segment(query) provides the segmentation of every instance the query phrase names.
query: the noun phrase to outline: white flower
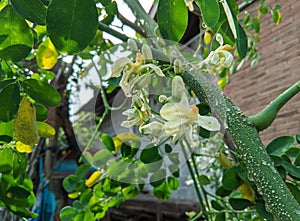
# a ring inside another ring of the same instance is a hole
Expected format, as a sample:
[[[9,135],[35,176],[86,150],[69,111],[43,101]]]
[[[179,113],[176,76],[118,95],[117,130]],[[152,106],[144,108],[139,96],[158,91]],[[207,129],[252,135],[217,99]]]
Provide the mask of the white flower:
[[[172,102],[166,104],[161,108],[160,112],[160,116],[166,121],[163,126],[165,136],[173,136],[174,141],[178,139],[184,134],[189,138],[191,138],[193,127],[195,124],[211,131],[216,131],[220,130],[220,125],[216,118],[209,116],[203,116],[199,115],[199,109],[194,105],[189,105],[186,92],[183,90],[181,90],[181,98],[179,102],[172,101]],[[172,85],[180,85],[179,87],[184,84],[181,77],[177,76],[172,80]],[[173,94],[176,90],[172,90],[172,98],[174,94],[178,98],[179,93]]]
[[[140,131],[142,134],[155,136],[159,136],[163,135],[164,131],[163,133],[163,124],[159,122],[155,121],[153,122],[152,122],[148,124],[144,125],[140,127]]]
[[[232,65],[233,61],[233,55],[227,50],[231,50],[231,46],[229,45],[223,45],[223,40],[222,36],[218,33],[216,35],[216,39],[219,43],[220,45],[215,51],[211,51],[207,58],[202,62],[201,67],[204,70],[211,74],[217,75],[221,73],[224,68],[228,68]]]
[[[144,45],[142,48],[142,54],[137,52],[136,56],[136,60],[134,64],[128,57],[123,57],[117,60],[112,66],[112,72],[111,77],[119,77],[123,71],[123,73],[122,78],[120,82],[120,86],[124,92],[125,96],[130,97],[133,95],[133,91],[131,91],[135,88],[135,84],[141,80],[145,80],[142,82],[144,83],[144,87],[148,85],[150,82],[150,75],[144,78],[143,73],[146,69],[146,75],[153,71],[159,76],[163,77],[164,75],[161,69],[157,66],[151,63],[145,64],[143,63],[147,60],[152,59],[152,54],[151,50],[149,46]]]

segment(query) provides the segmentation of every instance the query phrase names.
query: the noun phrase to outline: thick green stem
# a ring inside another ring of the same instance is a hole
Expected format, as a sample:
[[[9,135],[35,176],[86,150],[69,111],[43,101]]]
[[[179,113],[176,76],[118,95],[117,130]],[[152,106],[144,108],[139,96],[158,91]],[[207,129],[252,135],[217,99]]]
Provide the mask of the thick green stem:
[[[210,107],[217,116],[224,116],[223,109],[219,109],[216,103],[220,103],[220,100],[223,96],[223,101],[226,105],[225,112],[226,119],[223,119],[225,123],[226,128],[235,144],[240,159],[245,165],[247,169],[249,178],[256,184],[258,190],[263,197],[269,210],[274,215],[277,220],[284,221],[294,221],[299,220],[300,207],[275,168],[260,139],[257,129],[251,125],[251,123],[231,101],[221,94],[219,90],[206,79],[205,76],[200,74],[196,70],[192,70],[188,73],[184,73],[183,78],[185,82],[196,94],[199,98],[209,103]]]
[[[138,21],[140,21],[142,29],[147,33],[148,37],[152,38],[156,38],[157,37],[154,32],[154,31],[157,26],[156,22],[147,14],[139,2],[140,1],[134,0],[124,0],[128,5],[136,17]]]
[[[260,131],[265,129],[270,126],[275,119],[280,109],[292,98],[298,93],[300,92],[300,81],[297,82],[297,83],[293,85],[284,92],[268,105],[267,107],[257,114],[249,117],[249,121],[251,121],[256,128]]]

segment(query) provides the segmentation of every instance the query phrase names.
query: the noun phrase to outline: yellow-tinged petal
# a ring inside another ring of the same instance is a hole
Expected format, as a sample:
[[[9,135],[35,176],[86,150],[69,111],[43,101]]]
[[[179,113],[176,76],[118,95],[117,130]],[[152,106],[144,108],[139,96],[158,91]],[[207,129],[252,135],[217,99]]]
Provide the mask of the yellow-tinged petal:
[[[36,57],[37,63],[40,68],[45,69],[51,69],[57,62],[58,57],[58,53],[55,48],[50,39],[48,37],[44,42],[40,44],[37,50]]]
[[[31,153],[33,149],[34,145],[29,145],[25,144],[20,141],[17,141],[16,144],[16,148],[18,152],[23,153]]]
[[[111,68],[112,70],[111,78],[112,77],[116,77],[120,76],[121,73],[124,67],[129,64],[133,64],[131,60],[130,59],[126,57],[123,57],[119,59],[113,63]]]

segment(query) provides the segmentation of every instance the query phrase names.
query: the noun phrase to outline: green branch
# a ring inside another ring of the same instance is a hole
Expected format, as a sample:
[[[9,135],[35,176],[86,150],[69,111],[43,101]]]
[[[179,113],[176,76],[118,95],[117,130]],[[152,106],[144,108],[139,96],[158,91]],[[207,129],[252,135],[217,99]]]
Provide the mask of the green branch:
[[[249,121],[252,122],[255,127],[260,131],[265,129],[270,126],[275,119],[280,109],[292,98],[298,93],[300,92],[300,81],[297,82],[297,83],[293,85],[280,95],[273,101],[264,109],[260,112],[255,115],[249,117]]]
[[[154,31],[157,26],[156,22],[147,14],[139,2],[140,1],[134,0],[124,0],[132,11],[136,17],[138,21],[140,21],[141,24],[140,25],[147,35],[147,36],[151,38],[155,38],[157,37],[154,32]]]
[[[105,24],[100,22],[99,21],[98,28],[98,29],[112,35],[113,36],[125,42],[129,39],[129,37],[111,28]]]
[[[191,70],[189,73],[185,72],[183,78],[186,84],[195,92],[198,97],[209,104],[216,116],[223,116],[223,109],[218,107],[222,98],[226,106],[225,111],[226,119],[226,127],[236,147],[240,159],[246,166],[250,179],[253,180],[256,185],[258,190],[263,197],[268,207],[277,220],[284,221],[292,221],[299,220],[299,216],[300,206],[291,193],[274,166],[274,164],[267,153],[265,148],[260,139],[257,129],[252,126],[247,116],[243,115],[238,108],[231,101],[221,94],[219,90],[207,80],[205,76],[200,74],[196,70]]]

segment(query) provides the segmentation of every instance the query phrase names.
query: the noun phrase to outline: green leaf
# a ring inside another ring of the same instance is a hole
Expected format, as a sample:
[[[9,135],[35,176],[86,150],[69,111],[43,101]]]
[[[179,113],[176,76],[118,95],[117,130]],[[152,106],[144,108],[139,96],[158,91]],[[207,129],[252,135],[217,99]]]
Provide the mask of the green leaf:
[[[227,190],[222,186],[220,187],[216,190],[216,195],[222,197],[224,197],[230,195],[230,193],[233,191],[229,191]]]
[[[107,16],[102,20],[100,21],[103,23],[107,25],[110,25],[113,21],[115,17],[115,16],[118,12],[117,4],[116,2],[112,2],[112,3],[105,7],[105,11]]]
[[[213,208],[218,211],[220,211],[224,209],[224,207],[220,205],[217,201],[213,200],[211,202],[212,208]]]
[[[291,136],[283,136],[279,137],[270,142],[267,146],[266,149],[268,153],[269,154],[276,155],[284,153],[290,149],[294,144],[295,142],[295,138]]]
[[[122,157],[127,158],[125,157],[129,157],[132,151],[132,150],[131,146],[127,145],[126,143],[122,143],[121,147],[121,151]]]
[[[273,14],[272,19],[273,17],[273,22],[276,24],[278,21],[279,15],[277,10],[275,9],[272,10],[272,16]]]
[[[251,205],[251,202],[249,200],[241,198],[229,198],[229,202],[231,206],[234,210],[243,210],[247,208],[247,207]]]
[[[92,167],[88,164],[83,164],[79,166],[76,171],[76,176],[80,178],[85,178],[85,177],[90,170],[91,168]]]
[[[295,167],[296,166],[300,166],[300,153],[299,153],[294,162]]]
[[[262,5],[261,7],[260,5],[259,11],[263,14],[267,14],[268,12],[268,8],[266,6]]]
[[[215,221],[225,221],[226,220],[226,216],[224,212],[220,212],[222,213],[218,213],[215,218]]]
[[[199,7],[201,11],[203,20],[205,23],[207,27],[212,27],[216,25],[219,20],[220,16],[220,11],[219,2],[216,0],[196,0],[196,2]]]
[[[266,208],[264,200],[260,199],[257,199],[256,202],[255,207],[256,211],[260,214],[259,215],[268,220],[274,220],[274,218],[272,214],[266,210]]]
[[[286,182],[286,184],[293,195],[299,204],[300,204],[300,191],[299,187],[298,187],[293,184],[288,182],[287,184]]]
[[[28,79],[23,81],[23,86],[26,93],[32,98],[43,105],[53,107],[58,106],[61,100],[61,97],[58,91],[51,85],[42,81],[41,81],[34,79]]]
[[[260,24],[258,19],[256,18],[252,18],[252,27],[256,32],[257,33],[261,32],[260,31]]]
[[[123,161],[114,160],[110,162],[107,169],[107,174],[112,177],[115,178],[121,178],[126,177],[129,172],[127,168],[128,163]]]
[[[56,0],[52,0],[48,7],[46,21],[47,30],[50,38],[56,48],[61,52],[65,54],[74,54],[79,52],[85,49],[89,44],[92,40],[96,33],[97,28],[98,24],[98,15],[95,3],[93,0],[70,0],[66,1]]]
[[[156,187],[160,185],[165,182],[166,174],[167,173],[163,170],[161,169],[156,171],[151,175],[150,180],[150,182],[153,187]]]
[[[63,180],[63,186],[65,190],[69,193],[71,193],[75,191],[78,183],[79,181],[77,176],[71,175],[67,177]]]
[[[188,10],[184,2],[184,0],[160,0],[158,5],[157,14],[158,26],[161,34],[163,38],[173,41],[178,42],[183,36],[187,27],[188,23]]]
[[[46,16],[47,10],[47,8],[45,4],[39,0],[11,0],[12,5],[19,14],[26,19],[34,23],[41,25],[45,25]]]
[[[82,201],[84,203],[88,203],[90,199],[93,195],[93,190],[91,189],[87,189],[81,193],[79,198],[81,202]]]
[[[12,140],[13,136],[13,121],[8,121],[10,122],[0,122],[0,141],[3,141],[8,143]]]
[[[171,191],[167,184],[165,183],[167,182],[163,182],[163,183],[160,184],[162,185],[157,186],[153,189],[153,193],[156,197],[160,199],[165,200],[169,199],[171,196]]]
[[[298,178],[299,181],[300,179],[300,166],[295,166],[290,163],[286,161],[282,161],[281,164],[290,175],[296,178]]]
[[[206,185],[210,184],[210,181],[208,177],[204,175],[200,175],[198,178],[200,183],[200,185]]]
[[[19,217],[24,219],[25,218],[37,218],[38,216],[38,214],[32,212],[25,208],[15,206],[11,205],[8,208],[10,211]]]
[[[246,56],[248,48],[247,37],[247,36],[242,26],[236,20],[237,37],[236,41],[237,45],[238,53],[240,58],[244,58]]]
[[[44,105],[36,103],[37,104],[34,104],[36,111],[36,120],[39,121],[43,121],[47,119],[48,115],[48,110]]]
[[[32,48],[33,44],[33,36],[31,30],[25,20],[10,6],[6,6],[5,8],[0,11],[0,58],[7,60],[11,60],[15,62],[19,61],[25,58],[30,52]]]
[[[78,213],[76,209],[70,206],[68,206],[64,207],[60,212],[60,215],[59,216],[61,220],[62,221],[68,221],[73,220],[73,219],[77,214]]]
[[[84,211],[85,209],[85,207],[81,201],[77,200],[76,199],[73,203],[73,207],[78,211]]]
[[[16,186],[12,186],[7,192],[7,193],[11,194],[15,197],[19,198],[20,199],[25,199],[30,196],[31,192],[25,188],[20,185]]]
[[[92,160],[93,164],[92,165],[97,168],[100,168],[113,156],[111,152],[106,149],[104,149],[99,151],[93,156]]]
[[[139,192],[137,188],[133,183],[132,185],[130,185],[122,189],[122,192],[124,196],[124,200],[126,200],[134,197],[138,195],[139,193]]]
[[[13,119],[18,110],[20,101],[20,93],[17,84],[12,83],[14,84],[10,84],[3,89],[0,93],[0,102],[1,106],[0,117],[0,121],[1,121],[7,122]]]
[[[4,149],[0,150],[0,173],[6,174],[11,172],[13,168],[14,156],[11,149],[9,148],[2,148]]]
[[[236,189],[240,186],[241,182],[237,174],[237,167],[235,166],[232,167],[226,170],[223,176],[222,182],[223,186],[223,188],[229,191],[232,191]]]
[[[167,181],[168,179],[168,185],[171,190],[177,190],[180,184],[178,180],[179,179],[177,179],[174,177],[168,177]]]
[[[103,135],[102,133],[101,140],[103,144],[107,149],[107,150],[112,151],[116,150],[115,149],[114,143],[112,138],[107,134],[104,133]]]
[[[171,153],[167,154],[168,157],[172,163],[176,165],[180,164],[179,155],[179,153]]]
[[[172,148],[169,144],[165,144],[165,152],[167,153],[171,153],[172,152]]]
[[[146,148],[142,150],[140,157],[140,159],[143,163],[147,164],[151,163],[156,162],[159,156],[158,149],[158,147],[156,146],[155,146],[148,148],[146,146]]]
[[[251,183],[251,182],[248,177],[248,173],[246,167],[242,164],[241,163],[237,165],[237,173],[240,179],[249,184]]]

